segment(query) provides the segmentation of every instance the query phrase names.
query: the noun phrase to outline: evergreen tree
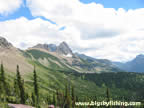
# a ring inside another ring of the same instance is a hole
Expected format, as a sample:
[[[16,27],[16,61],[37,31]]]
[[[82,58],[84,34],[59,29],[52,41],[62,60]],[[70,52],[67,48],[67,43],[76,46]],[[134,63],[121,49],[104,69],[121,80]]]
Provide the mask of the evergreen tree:
[[[72,91],[71,89],[72,94],[71,92],[72,96],[72,104],[73,108],[75,107],[76,98],[75,95],[74,86],[72,86]]]
[[[57,105],[59,105],[60,107],[62,96],[60,97],[60,93],[58,89],[56,90],[56,100],[57,100]],[[60,98],[61,98],[61,99]]]
[[[16,103],[19,103],[21,101],[19,99],[20,95],[20,91],[18,86],[17,81],[18,80],[14,79],[14,95],[16,98]]]
[[[53,94],[53,105],[57,106],[57,102],[56,97],[54,92]]]
[[[64,108],[72,108],[72,101],[70,95],[68,95],[66,99],[66,103]]]
[[[25,98],[24,85],[24,81],[21,80],[21,76],[19,70],[19,66],[17,64],[17,71],[16,78],[19,90],[20,94],[20,102],[23,104],[25,104]]]
[[[65,90],[65,99],[69,94],[69,92],[67,91],[69,91],[68,88],[67,84],[66,83]]]
[[[107,88],[106,93],[107,98],[107,102],[111,101],[110,100],[110,95],[109,88]],[[107,107],[110,108],[110,106]]]
[[[36,102],[35,103],[35,99],[36,101],[35,96],[33,92],[31,98],[32,96],[32,105],[35,106]]]
[[[2,98],[3,89],[1,81],[0,82],[0,100],[1,102]]]
[[[65,101],[64,108],[72,108],[72,103],[71,96],[70,95],[68,86],[66,84],[65,91]]]
[[[0,72],[1,70],[0,81],[1,91],[1,95],[4,101],[6,101],[6,97],[9,92],[8,91],[7,85],[5,79],[6,81],[5,77],[5,73],[3,65],[3,63],[1,63]]]
[[[34,91],[36,98],[36,103],[38,106],[39,102],[39,93],[37,80],[37,76],[36,71],[34,66],[34,72],[33,70],[34,76]]]
[[[47,99],[47,104],[50,105],[51,103],[51,99],[50,95],[48,95],[46,101]]]
[[[1,64],[1,81],[4,85],[5,83],[5,74],[3,64]]]
[[[110,101],[110,97],[109,88],[107,88],[106,93],[107,98],[107,102],[109,102]]]
[[[22,80],[20,92],[21,99],[21,103],[24,104],[25,104],[26,98],[25,97],[24,84],[24,80]]]
[[[80,101],[79,100],[77,95],[76,98],[76,102]]]

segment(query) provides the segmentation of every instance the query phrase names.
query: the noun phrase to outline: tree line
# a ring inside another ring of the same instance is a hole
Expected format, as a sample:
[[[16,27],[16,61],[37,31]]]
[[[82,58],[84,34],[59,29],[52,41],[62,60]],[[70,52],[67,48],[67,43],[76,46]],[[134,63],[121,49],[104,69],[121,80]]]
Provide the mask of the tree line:
[[[36,68],[34,65],[33,76],[33,81],[32,79],[33,85],[32,83],[33,90],[31,91],[26,91],[25,88],[26,88],[24,79],[20,73],[20,68],[18,64],[16,68],[16,73],[13,79],[11,80],[8,80],[8,76],[6,75],[3,63],[1,63],[0,68],[0,108],[9,108],[8,105],[8,103],[20,104],[24,104],[36,107],[37,108],[48,108],[49,105],[54,105],[55,107],[57,106],[60,108],[84,108],[84,107],[75,106],[75,102],[84,101],[91,101],[92,97],[90,100],[86,95],[84,99],[80,99],[75,93],[75,89],[74,85],[70,83],[66,83],[65,86],[65,90],[61,90],[57,89],[51,94],[46,95],[48,96],[42,97],[40,91],[40,87],[38,79],[39,75],[38,77],[36,70]],[[110,91],[108,87],[106,90],[106,100],[108,103],[111,99],[112,100],[110,96]],[[85,108],[94,108],[96,107],[86,106]],[[11,83],[8,81],[12,81],[13,80],[13,84],[9,84]],[[92,99],[95,100],[98,98],[96,97]],[[107,107],[110,108],[110,106]],[[117,108],[119,108],[118,106]]]
[[[45,98],[42,99],[40,95],[39,90],[38,78],[35,66],[34,65],[33,76],[33,90],[30,94],[28,91],[25,91],[25,82],[20,73],[20,70],[19,65],[17,65],[16,70],[16,74],[14,78],[13,84],[11,86],[9,83],[8,79],[7,79],[3,64],[4,63],[1,63],[0,70],[0,107],[7,108],[8,108],[8,103],[21,104],[25,104],[33,106],[37,108],[41,108],[41,104],[43,104],[46,106],[51,105],[58,106],[64,108],[74,108],[75,106],[76,97],[75,94],[74,86],[73,86],[66,84],[65,89],[64,91],[56,90],[55,91],[52,95],[50,94]]]

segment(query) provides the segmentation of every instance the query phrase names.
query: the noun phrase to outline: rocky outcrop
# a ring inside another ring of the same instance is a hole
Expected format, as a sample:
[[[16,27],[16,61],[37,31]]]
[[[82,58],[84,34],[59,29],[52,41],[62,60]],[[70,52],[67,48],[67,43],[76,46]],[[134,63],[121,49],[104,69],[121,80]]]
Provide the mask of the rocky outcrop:
[[[12,47],[12,44],[8,42],[5,38],[1,37],[0,38],[0,49],[1,47],[4,48],[8,48]]]
[[[69,47],[67,43],[65,42],[61,42],[63,43],[59,43],[61,44],[57,46],[54,44],[38,44],[35,46],[31,48],[37,48],[44,49],[51,52],[55,52],[60,55],[62,55],[68,57],[73,57],[74,55],[72,51]]]
[[[57,53],[63,55],[69,56],[73,56],[73,54],[72,50],[71,50],[66,42],[62,42],[57,48]]]

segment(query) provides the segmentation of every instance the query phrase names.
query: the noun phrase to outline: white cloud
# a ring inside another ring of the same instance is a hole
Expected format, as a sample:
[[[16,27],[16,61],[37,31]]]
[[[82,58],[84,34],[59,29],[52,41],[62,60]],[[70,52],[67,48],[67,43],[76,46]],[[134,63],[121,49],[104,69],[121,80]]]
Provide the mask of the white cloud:
[[[21,48],[23,47],[28,48],[26,47],[32,46],[38,43],[54,43],[58,44],[62,41],[66,41],[74,51],[77,51],[81,53],[84,53],[90,56],[95,57],[108,59],[116,61],[124,61],[129,60],[133,58],[138,54],[143,53],[144,39],[144,10],[142,7],[141,9],[129,10],[127,11],[122,8],[116,10],[112,8],[104,8],[103,5],[94,3],[86,4],[81,3],[79,0],[27,0],[27,5],[31,11],[33,16],[42,16],[53,21],[57,23],[57,26],[41,19],[28,20],[25,18],[21,18],[4,22],[0,22],[0,33],[5,36],[16,46]],[[64,30],[60,31],[59,28],[63,27],[63,26],[67,27]]]
[[[22,0],[0,0],[0,14],[2,15],[6,15],[13,12],[14,11],[20,7],[22,3]]]
[[[33,20],[29,20],[23,17],[22,17],[15,20],[11,20],[3,22],[0,22],[0,35],[6,38],[15,46],[21,48],[25,48],[30,47],[39,43],[58,43],[65,39],[63,35],[62,34],[60,30],[59,32],[59,26],[54,25],[49,22],[38,18]]]

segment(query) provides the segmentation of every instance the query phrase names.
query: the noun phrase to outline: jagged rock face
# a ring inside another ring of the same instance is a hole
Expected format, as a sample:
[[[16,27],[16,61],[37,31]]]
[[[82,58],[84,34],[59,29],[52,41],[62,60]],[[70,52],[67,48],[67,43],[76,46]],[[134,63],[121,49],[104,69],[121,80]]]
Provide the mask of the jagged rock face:
[[[74,57],[74,55],[72,51],[69,47],[66,42],[62,42],[62,44],[61,42],[59,46],[57,46],[54,44],[38,44],[32,48],[41,48],[51,52],[56,52],[58,54],[63,55],[67,57]]]
[[[54,44],[38,44],[32,48],[41,48],[47,50],[51,52],[56,52],[57,48],[58,47]]]
[[[5,48],[9,48],[13,45],[12,44],[8,42],[5,38],[1,37],[0,38],[0,47]]]
[[[69,55],[73,55],[72,51],[69,47],[66,42],[63,42],[58,46],[57,51],[59,54],[67,55],[71,56]]]

